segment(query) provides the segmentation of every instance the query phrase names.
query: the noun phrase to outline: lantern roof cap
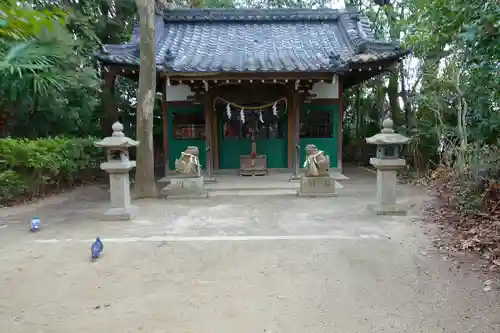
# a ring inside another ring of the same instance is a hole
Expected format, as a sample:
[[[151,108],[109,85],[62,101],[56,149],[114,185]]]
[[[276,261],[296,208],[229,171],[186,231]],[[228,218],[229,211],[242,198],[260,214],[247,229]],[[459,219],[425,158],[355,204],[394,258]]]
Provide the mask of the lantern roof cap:
[[[139,142],[125,136],[123,132],[123,126],[120,122],[115,122],[112,126],[113,131],[112,136],[103,139],[95,143],[95,147],[108,148],[127,148],[137,146]]]
[[[370,144],[381,145],[396,145],[407,144],[410,139],[409,138],[394,131],[393,126],[394,125],[392,119],[386,118],[382,124],[382,128],[381,132],[371,137],[366,138],[366,142]]]

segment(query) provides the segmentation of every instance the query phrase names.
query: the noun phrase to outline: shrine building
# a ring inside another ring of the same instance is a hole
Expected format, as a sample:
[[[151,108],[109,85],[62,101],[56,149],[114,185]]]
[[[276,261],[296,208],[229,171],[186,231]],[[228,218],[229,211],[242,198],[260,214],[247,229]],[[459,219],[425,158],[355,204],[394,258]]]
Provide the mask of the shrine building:
[[[291,169],[304,162],[304,146],[314,144],[330,158],[332,170],[342,171],[342,118],[343,114],[342,91],[394,68],[409,51],[393,43],[375,40],[371,26],[367,19],[354,9],[265,9],[173,9],[156,16],[156,51],[157,89],[162,92],[163,140],[163,154],[166,167],[174,170],[174,161],[187,146],[198,146],[202,166],[209,165],[215,170],[252,168],[261,169]],[[95,55],[105,68],[108,75],[119,75],[137,80],[140,68],[139,31],[136,27],[129,42],[119,45],[105,45]],[[257,159],[258,163],[244,166],[250,159]]]

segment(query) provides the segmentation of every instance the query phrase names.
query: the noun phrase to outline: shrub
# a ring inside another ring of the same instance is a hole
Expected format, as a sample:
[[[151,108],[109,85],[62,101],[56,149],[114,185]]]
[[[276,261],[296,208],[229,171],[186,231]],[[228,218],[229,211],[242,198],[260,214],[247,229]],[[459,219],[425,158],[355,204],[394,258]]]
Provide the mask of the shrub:
[[[0,171],[0,192],[0,205],[21,196],[26,196],[30,197],[43,195],[48,191],[75,184],[87,180],[94,175],[99,163],[102,159],[103,153],[101,149],[94,147],[95,138],[78,138],[57,137],[53,138],[45,138],[34,140],[8,138],[0,139]]]
[[[447,194],[453,207],[465,213],[470,213],[487,212],[491,204],[498,208],[495,201],[498,201],[497,195],[496,191],[500,188],[500,145],[485,145],[478,150],[475,150],[470,146],[465,155],[465,164],[461,173],[456,162],[453,167],[447,166],[440,166],[433,172],[433,177],[440,189],[441,194]]]

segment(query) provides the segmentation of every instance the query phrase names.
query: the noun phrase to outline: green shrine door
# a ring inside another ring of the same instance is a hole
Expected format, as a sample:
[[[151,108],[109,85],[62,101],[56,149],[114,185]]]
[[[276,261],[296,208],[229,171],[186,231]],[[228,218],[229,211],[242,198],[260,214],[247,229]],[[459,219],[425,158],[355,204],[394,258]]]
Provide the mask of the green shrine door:
[[[326,105],[317,105],[310,103],[308,104],[303,104],[300,111],[300,139],[299,143],[300,147],[300,166],[305,160],[305,147],[309,144],[314,144],[318,149],[323,151],[330,159],[330,168],[338,168],[338,150],[339,136],[343,134],[339,130],[339,108],[338,104]]]
[[[218,113],[219,153],[219,169],[240,169],[240,155],[251,155],[251,142],[252,132],[254,131],[257,155],[267,155],[267,168],[287,168],[287,115],[279,110],[277,116],[274,115],[271,109],[262,111],[243,111],[243,120],[240,111],[234,110],[229,118],[224,107],[216,109]]]

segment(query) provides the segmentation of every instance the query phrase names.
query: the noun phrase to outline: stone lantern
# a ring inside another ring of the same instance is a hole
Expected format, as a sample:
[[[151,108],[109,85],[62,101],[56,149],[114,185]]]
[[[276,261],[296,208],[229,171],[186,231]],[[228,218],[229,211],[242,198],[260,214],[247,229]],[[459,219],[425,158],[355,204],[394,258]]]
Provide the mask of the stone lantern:
[[[129,220],[133,218],[135,209],[131,204],[129,173],[136,165],[136,162],[129,159],[129,148],[137,146],[139,142],[126,137],[123,131],[123,125],[116,121],[112,126],[113,131],[112,136],[104,138],[104,139],[95,143],[95,147],[105,148],[107,157],[107,161],[100,164],[101,169],[109,173],[110,185],[110,207],[105,211],[104,216],[112,220]]]
[[[380,133],[366,139],[366,143],[377,145],[377,152],[376,157],[371,158],[370,162],[377,170],[377,193],[376,198],[377,202],[373,209],[377,214],[384,215],[398,215],[405,214],[404,210],[397,207],[396,200],[397,170],[405,167],[406,161],[400,157],[403,146],[408,143],[409,138],[395,132],[393,128],[393,121],[390,119],[384,119],[382,126],[383,128]]]

